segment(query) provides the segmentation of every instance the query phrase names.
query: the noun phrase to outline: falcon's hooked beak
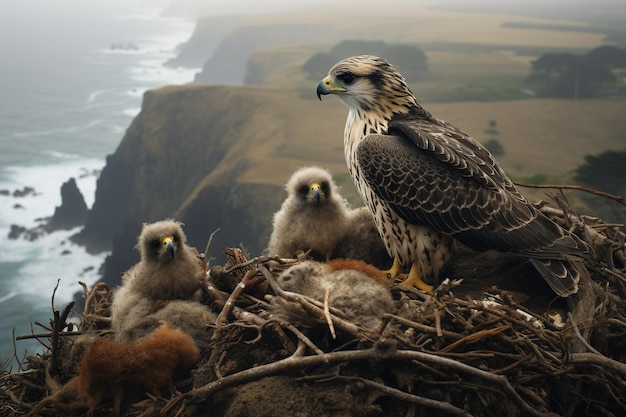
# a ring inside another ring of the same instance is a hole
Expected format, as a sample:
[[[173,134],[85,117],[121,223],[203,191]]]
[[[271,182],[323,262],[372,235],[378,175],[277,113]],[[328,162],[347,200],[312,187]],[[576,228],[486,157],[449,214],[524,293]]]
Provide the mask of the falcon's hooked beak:
[[[318,204],[320,203],[321,195],[321,187],[319,184],[315,183],[311,184],[311,190],[312,196]]]
[[[172,238],[170,237],[165,237],[163,240],[163,245],[165,249],[171,256],[173,258],[175,254],[176,249]]]
[[[318,99],[321,101],[321,95],[335,94],[336,93],[345,92],[346,90],[345,88],[335,85],[332,80],[330,76],[327,76],[318,83],[316,91]]]

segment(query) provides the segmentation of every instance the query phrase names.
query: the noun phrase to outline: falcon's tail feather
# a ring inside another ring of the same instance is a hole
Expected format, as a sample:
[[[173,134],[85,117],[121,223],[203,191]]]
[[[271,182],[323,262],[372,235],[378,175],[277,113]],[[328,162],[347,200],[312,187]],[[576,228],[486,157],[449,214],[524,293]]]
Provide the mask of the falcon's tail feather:
[[[540,259],[530,258],[532,264],[542,276],[553,290],[557,294],[562,297],[567,297],[578,292],[578,282],[580,278],[580,273],[576,266],[567,260],[547,259]]]

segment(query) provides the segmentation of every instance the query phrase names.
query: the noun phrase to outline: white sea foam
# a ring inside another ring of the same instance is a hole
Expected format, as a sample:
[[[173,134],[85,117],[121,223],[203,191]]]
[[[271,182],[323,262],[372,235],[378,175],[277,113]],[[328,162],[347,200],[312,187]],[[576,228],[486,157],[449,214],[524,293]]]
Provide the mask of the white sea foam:
[[[93,120],[85,124],[77,126],[72,126],[64,128],[58,128],[46,130],[39,131],[21,132],[16,132],[12,135],[17,138],[40,137],[45,136],[56,135],[66,133],[72,133],[80,131],[89,129],[103,123],[102,118],[97,120]]]
[[[97,90],[91,93],[90,93],[86,101],[87,104],[93,103],[95,101],[97,97],[107,92],[107,90]]]
[[[98,270],[108,253],[93,255],[87,253],[84,248],[73,244],[69,241],[69,237],[79,232],[80,228],[76,228],[68,231],[57,231],[41,237],[35,242],[23,242],[17,241],[10,250],[23,259],[35,259],[37,262],[25,262],[19,272],[20,278],[14,282],[14,288],[21,294],[39,295],[45,298],[49,298],[58,280],[60,280],[56,295],[57,301],[70,301],[74,293],[81,290],[78,281],[82,281],[91,286],[98,280]]]
[[[154,48],[140,48],[134,49],[116,48],[112,48],[102,48],[94,50],[95,53],[107,55],[143,55],[147,54],[158,53],[160,49]]]
[[[137,107],[139,108],[131,108],[125,109],[120,113],[130,117],[134,117],[138,115],[140,113],[141,109],[141,108]]]
[[[7,295],[0,296],[0,303],[2,303],[18,295],[18,293],[14,291],[12,291],[6,294]]]
[[[116,135],[121,135],[126,131],[127,127],[128,126],[114,125],[109,125],[108,127],[110,132]]]
[[[148,59],[146,60],[141,60],[136,67],[132,68],[132,78],[135,80],[146,83],[168,85],[170,84],[177,85],[185,84],[193,81],[195,74],[200,70],[197,68],[193,69],[183,68],[168,68],[162,66],[163,60],[157,59]]]
[[[126,91],[126,95],[130,96],[131,97],[141,97],[147,90],[147,88],[133,88],[131,89]]]
[[[62,152],[55,150],[42,150],[42,154],[50,156],[55,159],[65,159],[63,160],[71,159],[75,159],[79,158],[79,155],[75,154]]]

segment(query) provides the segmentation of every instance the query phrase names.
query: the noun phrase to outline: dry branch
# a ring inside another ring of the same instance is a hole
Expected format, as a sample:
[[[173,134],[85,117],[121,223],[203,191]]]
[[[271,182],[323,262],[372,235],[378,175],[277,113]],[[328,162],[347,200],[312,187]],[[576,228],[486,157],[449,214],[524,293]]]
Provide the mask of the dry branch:
[[[550,184],[552,185],[544,184],[530,184],[526,183],[514,182],[515,185],[528,188],[538,188],[557,189],[561,190],[566,189],[582,191],[610,199],[619,203],[626,206],[626,198],[590,188],[578,185],[566,185]]]

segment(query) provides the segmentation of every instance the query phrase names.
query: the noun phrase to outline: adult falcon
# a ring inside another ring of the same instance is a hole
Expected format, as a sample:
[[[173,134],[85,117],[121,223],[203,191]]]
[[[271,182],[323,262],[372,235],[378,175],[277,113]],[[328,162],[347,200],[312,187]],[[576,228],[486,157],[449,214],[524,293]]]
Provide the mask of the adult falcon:
[[[404,77],[384,59],[375,56],[363,55],[344,59],[333,66],[326,77],[317,84],[317,96],[335,93],[349,109],[344,134],[344,152],[351,176],[362,198],[374,216],[377,227],[394,262],[390,272],[393,277],[400,276],[404,269],[411,267],[405,283],[426,290],[433,288],[424,281],[434,282],[451,255],[455,238],[475,251],[492,249],[526,256],[556,293],[565,297],[577,292],[579,275],[575,260],[589,251],[586,244],[554,223],[529,203],[503,171],[488,150],[458,128],[433,116],[418,104]]]

